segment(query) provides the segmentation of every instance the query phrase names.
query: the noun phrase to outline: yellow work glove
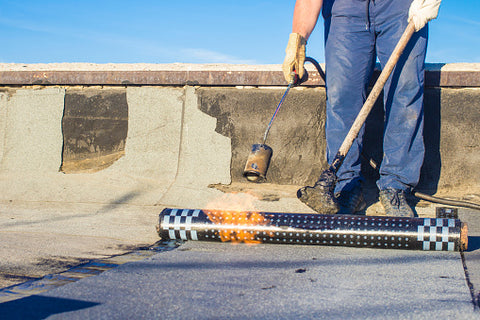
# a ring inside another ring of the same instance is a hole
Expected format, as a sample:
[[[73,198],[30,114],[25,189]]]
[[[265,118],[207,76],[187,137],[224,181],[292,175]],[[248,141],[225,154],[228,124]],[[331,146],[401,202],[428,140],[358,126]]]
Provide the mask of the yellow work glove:
[[[437,17],[441,0],[413,0],[411,4],[409,9],[409,13],[408,22],[414,21],[413,22],[415,26],[415,30],[418,31],[424,27],[429,21],[434,19]]]
[[[282,68],[285,78],[288,83],[294,81],[294,74],[292,74],[295,70],[300,80],[303,77],[304,73],[305,51],[306,41],[304,37],[297,33],[290,33],[289,40],[285,51],[286,53]]]

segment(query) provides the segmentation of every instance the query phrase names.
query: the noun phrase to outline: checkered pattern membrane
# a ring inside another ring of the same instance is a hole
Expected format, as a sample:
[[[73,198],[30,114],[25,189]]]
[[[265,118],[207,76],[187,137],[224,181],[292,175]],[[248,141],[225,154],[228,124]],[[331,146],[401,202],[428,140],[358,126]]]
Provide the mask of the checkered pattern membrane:
[[[192,224],[193,218],[197,218],[200,214],[200,210],[191,210],[185,209],[181,210],[175,209],[171,209],[167,214],[163,215],[163,220],[161,224],[164,230],[168,231],[168,235],[169,239],[173,240],[177,239],[182,240],[198,240],[197,235],[197,231],[192,229]]]
[[[454,251],[456,248],[456,243],[455,238],[451,237],[452,233],[454,233],[456,225],[454,219],[435,219],[425,218],[423,225],[418,225],[417,228],[418,235],[417,236],[417,240],[423,244],[423,250],[450,251]]]
[[[257,213],[263,215],[263,223],[259,225],[246,224],[239,219],[232,218],[227,222],[220,223],[218,219],[209,219],[208,211],[187,209],[164,209],[160,215],[160,222],[159,235],[164,239],[170,239],[210,241],[222,241],[221,232],[228,230],[241,241],[238,237],[248,235],[263,243],[304,244],[397,249],[428,250],[456,251],[460,250],[460,230],[461,222],[456,219],[407,218],[342,215],[330,215],[283,213]],[[230,216],[235,216],[234,212],[230,212]]]

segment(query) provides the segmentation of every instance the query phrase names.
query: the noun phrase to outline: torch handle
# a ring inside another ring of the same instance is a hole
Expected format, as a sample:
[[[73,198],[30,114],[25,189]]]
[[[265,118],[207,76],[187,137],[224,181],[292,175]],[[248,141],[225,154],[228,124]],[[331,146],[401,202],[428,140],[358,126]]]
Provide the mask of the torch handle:
[[[268,134],[275,118],[289,91],[294,84],[294,81],[291,81],[288,85],[286,90],[283,95],[278,105],[277,106],[275,111],[272,117],[269,122],[265,132],[264,135],[262,144],[265,144]]]
[[[388,60],[376,82],[369,95],[358,114],[348,133],[339,149],[335,158],[332,162],[331,167],[336,172],[337,172],[358,134],[361,129],[380,94],[385,84],[393,70],[415,30],[414,22],[410,22],[401,37]]]

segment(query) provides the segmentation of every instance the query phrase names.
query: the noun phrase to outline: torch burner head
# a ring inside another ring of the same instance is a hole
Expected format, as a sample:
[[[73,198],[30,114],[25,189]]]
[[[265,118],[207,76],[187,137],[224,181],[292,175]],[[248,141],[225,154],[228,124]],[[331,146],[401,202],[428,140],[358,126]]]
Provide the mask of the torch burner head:
[[[248,157],[243,174],[248,181],[255,182],[263,182],[266,178],[266,174],[270,161],[273,152],[272,148],[265,144],[254,144]]]

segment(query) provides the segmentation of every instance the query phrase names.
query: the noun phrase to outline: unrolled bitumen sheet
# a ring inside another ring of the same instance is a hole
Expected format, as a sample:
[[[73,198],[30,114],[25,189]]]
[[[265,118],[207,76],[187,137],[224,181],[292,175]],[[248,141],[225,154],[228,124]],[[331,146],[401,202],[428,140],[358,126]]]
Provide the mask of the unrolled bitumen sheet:
[[[480,315],[474,311],[459,252],[434,252],[318,246],[262,244],[254,245],[189,241],[170,251],[161,252],[147,259],[125,264],[96,276],[84,279],[38,295],[6,303],[2,309],[7,312],[14,307],[25,316],[39,313],[52,319],[129,319],[309,319],[402,319],[406,318],[425,319],[475,319]]]

